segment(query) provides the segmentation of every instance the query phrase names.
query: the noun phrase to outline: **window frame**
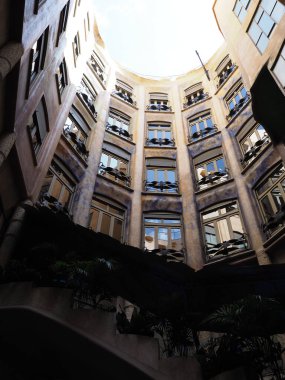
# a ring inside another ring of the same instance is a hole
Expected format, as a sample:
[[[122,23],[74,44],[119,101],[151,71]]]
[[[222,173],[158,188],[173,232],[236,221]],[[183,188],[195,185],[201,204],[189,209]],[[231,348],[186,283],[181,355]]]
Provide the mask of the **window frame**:
[[[213,186],[227,182],[230,178],[229,171],[226,164],[226,160],[223,154],[219,154],[199,163],[195,164],[195,174],[198,191],[199,191],[211,188]],[[220,173],[224,175],[220,176],[216,175],[216,180],[214,175],[213,180],[208,183],[204,184],[200,184],[201,180],[204,178],[210,177],[212,170],[208,171],[207,165],[212,164],[213,162],[214,168],[215,169],[212,173]],[[224,172],[220,171],[217,163],[219,160],[223,160]],[[202,176],[198,171],[201,167],[205,172],[205,176]],[[201,176],[201,178],[198,177]]]
[[[145,191],[149,193],[171,194],[175,194],[175,195],[179,194],[179,182],[177,169],[176,165],[175,160],[170,159],[165,157],[161,157],[157,158],[146,158],[145,175]],[[169,176],[170,172],[174,174],[174,181],[170,180]],[[149,178],[149,174],[152,170],[153,174],[153,179]],[[155,160],[160,161],[159,165],[155,164]],[[162,175],[158,172],[162,172],[163,180],[159,178]]]
[[[246,167],[258,157],[262,154],[265,148],[269,145],[271,141],[269,136],[263,126],[259,123],[255,123],[253,127],[239,140],[239,144],[242,154],[241,164]],[[254,134],[258,137],[254,143],[251,138]],[[245,150],[244,145],[247,141],[249,149]],[[262,136],[259,130],[260,126],[264,132]],[[248,158],[247,156],[252,156]]]
[[[34,9],[34,14],[38,14],[40,8],[45,4],[47,0],[35,0]]]
[[[125,186],[130,187],[131,185],[130,168],[130,159],[128,160],[119,156],[119,155],[107,150],[106,148],[103,148],[101,153],[100,162],[98,170],[98,174],[104,177],[105,178],[107,178],[113,182]],[[121,164],[125,165],[126,169],[126,173],[120,169],[116,169],[118,168],[116,167],[121,166],[117,164],[115,168],[111,167],[111,160],[113,159],[117,161]],[[102,159],[104,153],[107,157],[107,164],[105,165]],[[108,169],[110,168],[114,169],[113,170]],[[119,174],[121,173],[125,174],[123,175]]]
[[[243,23],[246,17],[249,6],[250,6],[251,0],[247,0],[247,5],[245,6],[244,7],[243,0],[236,0],[235,5],[233,9],[233,12],[240,22],[241,23]],[[238,3],[240,5],[240,9],[238,13],[238,15],[235,11],[237,7]],[[243,17],[241,20],[240,16],[243,10],[244,10],[245,13],[243,13]]]
[[[64,57],[58,66],[56,74],[55,74],[57,86],[57,88],[59,99],[60,104],[61,102],[61,98],[63,94],[65,89],[68,85],[68,75],[66,62]]]
[[[244,108],[248,103],[251,98],[249,93],[246,89],[244,84],[240,81],[238,81],[228,92],[224,97],[224,102],[226,107],[229,112],[229,113],[226,117],[227,121],[229,122],[239,114]],[[245,96],[243,96],[242,91],[243,89],[245,92]],[[233,101],[233,106],[231,107],[230,105]],[[237,100],[237,97],[239,97],[239,100]]]
[[[134,135],[130,133],[132,128],[131,122],[131,118],[127,115],[117,110],[111,108],[109,111],[108,118],[106,126],[106,131],[110,133],[120,137],[128,141],[132,141]],[[110,119],[116,120],[117,124],[113,122],[113,124],[110,123]],[[127,126],[127,128],[123,128],[123,126]]]
[[[187,119],[188,129],[188,142],[191,143],[195,143],[195,142],[203,139],[217,132],[218,130],[216,126],[213,121],[213,117],[211,112],[210,110],[192,116]],[[207,121],[209,118],[211,121],[211,127],[207,125]],[[204,127],[204,129],[201,129],[200,123],[202,123],[203,121]],[[192,127],[193,127],[196,126],[196,128],[195,132],[192,132]],[[210,131],[206,133],[202,131]],[[197,137],[193,137],[194,135],[195,133]],[[207,126],[205,127],[206,124]]]
[[[161,147],[159,148],[169,147],[169,144],[173,146],[175,146],[175,141],[173,136],[173,132],[172,125],[170,122],[162,122],[155,121],[151,122],[147,122],[146,136],[145,145],[149,147]],[[153,132],[153,137],[150,136],[150,132]],[[167,137],[166,133],[169,133],[170,135],[171,136]],[[159,138],[159,132],[161,132],[161,136]]]
[[[285,89],[285,76],[283,73],[284,77],[284,78],[281,79],[284,81],[284,83],[283,85],[278,75],[275,71],[274,71],[277,65],[283,60],[284,72],[285,70],[285,42],[283,42],[283,43],[275,61],[271,69],[271,71],[279,86],[283,91],[284,93]]]
[[[66,31],[69,14],[70,2],[70,0],[67,1],[67,2],[62,9],[60,13],[59,23],[58,28],[56,46],[60,45],[59,44],[59,42],[61,37]]]
[[[78,33],[76,33],[72,43],[73,52],[74,62],[75,67],[76,67],[76,63],[81,53],[81,51],[80,36],[79,31],[76,32]]]
[[[98,55],[94,50],[91,54],[89,61],[89,65],[91,66],[92,71],[101,84],[105,84],[105,66],[104,64]]]

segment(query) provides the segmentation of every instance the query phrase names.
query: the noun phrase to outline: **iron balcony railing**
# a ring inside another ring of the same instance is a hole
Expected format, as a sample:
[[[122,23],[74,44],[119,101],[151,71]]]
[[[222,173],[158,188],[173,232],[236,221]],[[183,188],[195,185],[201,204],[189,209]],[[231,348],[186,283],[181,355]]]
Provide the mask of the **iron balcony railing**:
[[[53,212],[65,215],[66,216],[70,219],[72,219],[72,215],[71,215],[66,207],[54,197],[50,195],[47,193],[43,193],[40,197],[36,204],[37,207],[46,207],[53,211]]]
[[[86,148],[84,141],[77,137],[76,133],[72,132],[69,128],[70,127],[66,127],[63,129],[63,133],[66,138],[76,150],[85,161],[87,160],[89,155],[89,152]]]
[[[106,128],[107,131],[114,133],[131,141],[133,140],[133,135],[131,134],[126,130],[120,127],[115,125],[111,125],[110,123],[107,123]]]
[[[268,239],[277,228],[277,227],[282,226],[285,224],[285,205],[283,205],[279,210],[279,211],[267,219],[267,222],[262,225],[263,231]]]
[[[229,76],[234,70],[236,68],[236,64],[232,64],[223,74],[224,75],[218,76],[218,79],[217,88],[221,87],[226,80]]]
[[[162,181],[149,181],[145,180],[145,191],[156,191],[172,193],[175,192],[175,193],[179,193],[179,189],[178,182]]]
[[[82,99],[84,103],[90,111],[96,120],[97,116],[97,113],[94,105],[95,99],[91,97],[83,87],[81,87],[77,89],[78,94],[79,94]]]
[[[134,106],[138,105],[137,104],[136,101],[134,101],[132,97],[134,96],[132,94],[131,96],[129,95],[116,90],[112,92],[112,94],[118,97],[128,103]]]
[[[184,249],[178,250],[173,249],[161,248],[150,250],[145,248],[144,252],[147,254],[153,254],[162,257],[168,262],[174,262],[179,263],[184,262],[185,258],[185,251]]]
[[[219,243],[210,247],[206,245],[205,247],[206,251],[206,256],[208,260],[211,260],[217,257],[226,256],[227,256],[235,251],[248,249],[248,243],[247,239],[246,234],[242,234],[239,238],[233,239]]]
[[[100,162],[99,167],[99,174],[104,175],[108,174],[114,177],[115,181],[120,181],[124,183],[127,187],[130,187],[131,183],[131,177],[127,175],[122,171],[119,170],[115,168],[110,167],[106,167],[102,162]]]
[[[207,93],[202,93],[197,96],[193,98],[189,97],[187,98],[187,102],[183,103],[183,108],[185,109],[206,99],[209,98],[209,94]]]
[[[237,114],[241,111],[243,107],[247,104],[250,99],[250,96],[248,92],[247,95],[247,96],[243,98],[241,98],[237,104],[231,109],[229,113],[226,117],[229,122],[236,114]]]
[[[210,187],[210,186],[224,182],[229,178],[229,171],[226,167],[224,170],[212,172],[204,176],[199,180],[198,179],[197,184],[198,190],[201,190]]]
[[[163,111],[167,112],[165,111],[169,111],[171,112],[173,107],[162,104],[150,104],[148,105],[147,106],[147,110],[150,111]]]
[[[265,147],[265,146],[269,144],[271,140],[267,134],[265,134],[262,139],[258,140],[244,155],[242,159],[240,160],[243,167],[246,167],[250,161],[258,155]]]
[[[152,139],[147,138],[145,144],[147,146],[155,145],[164,146],[175,146],[175,141],[173,137],[173,139],[163,138],[150,138]]]
[[[189,143],[194,142],[210,135],[213,134],[218,131],[218,129],[215,124],[211,127],[208,127],[200,131],[197,131],[192,134],[193,135],[188,135],[188,141]]]

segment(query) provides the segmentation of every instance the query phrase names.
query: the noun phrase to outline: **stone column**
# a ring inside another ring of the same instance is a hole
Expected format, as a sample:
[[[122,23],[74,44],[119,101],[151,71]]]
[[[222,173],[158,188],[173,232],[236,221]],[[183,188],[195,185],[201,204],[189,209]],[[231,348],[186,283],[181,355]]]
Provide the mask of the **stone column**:
[[[7,134],[3,134],[0,138],[0,168],[1,166],[8,156],[15,142],[16,136],[16,134],[14,133],[5,133]]]
[[[14,42],[10,42],[3,46],[0,50],[0,80],[3,80],[7,75],[13,68],[20,59],[23,54],[24,50],[22,45],[21,44],[21,43]]]
[[[134,135],[135,135],[136,149],[134,157],[132,157],[132,171],[133,175],[132,182],[132,187],[134,190],[132,201],[130,216],[129,245],[136,247],[141,248],[142,220],[142,196],[141,194],[143,186],[144,160],[144,141],[145,119],[145,90],[143,85],[138,88],[137,100],[138,112],[137,122],[135,127],[136,129]]]
[[[203,256],[202,243],[203,239],[201,233],[201,226],[200,217],[197,209],[194,183],[192,179],[193,174],[191,170],[188,149],[183,126],[183,120],[181,111],[181,107],[179,95],[179,90],[176,85],[173,89],[173,109],[175,113],[175,138],[177,150],[177,157],[179,181],[179,188],[182,195],[183,219],[185,247],[187,256],[186,257],[186,264],[197,270],[202,268],[204,264]]]

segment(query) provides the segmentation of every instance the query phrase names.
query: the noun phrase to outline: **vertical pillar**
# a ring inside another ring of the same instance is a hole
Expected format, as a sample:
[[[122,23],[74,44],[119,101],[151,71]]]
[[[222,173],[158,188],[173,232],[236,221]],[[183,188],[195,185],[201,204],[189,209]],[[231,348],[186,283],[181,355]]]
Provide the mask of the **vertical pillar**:
[[[10,42],[3,46],[0,50],[0,80],[3,80],[13,68],[20,59],[24,51],[23,47],[20,43],[14,42]]]

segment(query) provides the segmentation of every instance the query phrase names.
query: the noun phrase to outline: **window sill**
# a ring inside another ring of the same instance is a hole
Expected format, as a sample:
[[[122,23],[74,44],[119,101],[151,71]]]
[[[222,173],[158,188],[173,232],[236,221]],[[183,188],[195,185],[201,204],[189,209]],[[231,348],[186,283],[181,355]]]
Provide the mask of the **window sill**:
[[[153,195],[157,197],[158,196],[166,196],[177,197],[181,197],[182,194],[180,193],[175,193],[159,192],[161,191],[157,192],[153,191],[153,192],[142,191],[142,193],[141,194],[145,196],[148,195],[153,196]]]
[[[197,141],[193,141],[187,144],[187,146],[193,146],[195,144],[203,142],[201,141],[205,141],[205,140],[215,136],[221,133],[220,131],[217,131],[204,137],[196,140]]]
[[[145,113],[149,113],[153,114],[151,113],[167,114],[174,114],[174,111],[166,111],[160,110],[162,111],[156,110],[145,110]]]
[[[225,263],[234,264],[246,261],[251,260],[256,257],[255,256],[255,252],[253,250],[249,249],[244,249],[240,250],[233,251],[228,255],[220,255],[224,257],[217,257],[212,259],[208,261],[204,264],[204,267],[209,267],[209,266],[222,264],[223,266]]]
[[[238,112],[229,120],[227,125],[226,126],[227,129],[243,112],[251,103],[252,99],[250,97],[248,100]]]
[[[144,148],[147,149],[168,149],[175,150],[178,148],[175,146],[160,146],[158,143],[156,146],[144,145]]]
[[[204,193],[208,191],[210,191],[214,189],[222,186],[229,183],[234,182],[234,178],[231,178],[225,181],[220,183],[214,184],[204,189],[199,190],[194,193],[197,195],[199,195]]]
[[[117,182],[111,179],[106,177],[103,175],[98,173],[97,176],[112,184],[113,184],[128,191],[129,192],[133,192],[135,191],[131,188],[123,184]]]
[[[217,89],[215,93],[216,96],[218,93],[224,86],[233,75],[235,73],[238,68],[238,66],[236,65],[233,70],[228,76],[225,80]]]
[[[68,145],[68,149],[72,151],[72,154],[73,152],[75,156],[76,154],[76,156],[85,167],[89,166],[88,165],[87,160],[84,159],[80,154],[74,147],[70,142],[64,135],[63,133],[61,136],[61,137],[66,144]]]
[[[272,146],[272,142],[269,142],[264,148],[262,151],[260,151],[258,155],[248,164],[247,165],[247,166],[242,169],[241,174],[245,174],[248,170],[250,168],[254,165],[269,148],[270,147]]]
[[[122,137],[118,134],[112,132],[108,130],[106,130],[106,134],[107,132],[110,136],[114,136],[118,138],[122,141],[126,142],[134,146],[137,144],[133,142],[134,141],[129,140],[126,138]]]
[[[188,111],[190,109],[192,110],[194,107],[202,104],[211,99],[213,98],[210,96],[209,96],[207,97],[206,98],[201,100],[196,103],[190,105],[186,108],[184,108],[180,111],[183,112]]]

